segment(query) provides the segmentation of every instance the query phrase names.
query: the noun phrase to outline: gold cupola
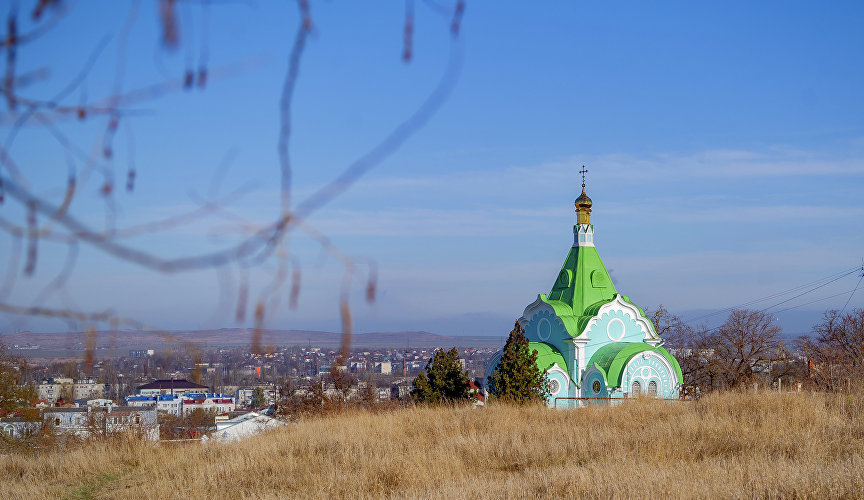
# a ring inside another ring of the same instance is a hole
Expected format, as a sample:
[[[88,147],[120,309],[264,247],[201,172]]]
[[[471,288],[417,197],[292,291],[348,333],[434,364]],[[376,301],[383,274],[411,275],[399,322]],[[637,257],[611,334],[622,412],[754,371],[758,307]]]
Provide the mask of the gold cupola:
[[[582,225],[590,225],[590,215],[592,207],[592,200],[585,194],[585,173],[588,172],[583,165],[582,170],[578,171],[582,174],[583,179],[582,186],[582,193],[575,201],[575,210],[577,214],[577,224]]]

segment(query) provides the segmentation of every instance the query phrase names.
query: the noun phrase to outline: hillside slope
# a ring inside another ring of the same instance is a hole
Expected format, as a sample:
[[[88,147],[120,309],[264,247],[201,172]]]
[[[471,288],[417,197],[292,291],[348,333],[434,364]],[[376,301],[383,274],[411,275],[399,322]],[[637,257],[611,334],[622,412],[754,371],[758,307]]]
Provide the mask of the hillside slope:
[[[422,497],[426,498],[579,497],[607,498],[660,497],[683,498],[749,497],[864,497],[864,405],[860,397],[802,393],[798,394],[718,394],[696,402],[633,401],[617,408],[599,407],[573,411],[553,411],[541,407],[519,408],[492,405],[484,409],[459,408],[412,408],[383,413],[353,412],[310,420],[232,445],[155,445],[123,440],[89,443],[78,448],[27,456],[0,456],[3,498],[225,497],[266,498]]]

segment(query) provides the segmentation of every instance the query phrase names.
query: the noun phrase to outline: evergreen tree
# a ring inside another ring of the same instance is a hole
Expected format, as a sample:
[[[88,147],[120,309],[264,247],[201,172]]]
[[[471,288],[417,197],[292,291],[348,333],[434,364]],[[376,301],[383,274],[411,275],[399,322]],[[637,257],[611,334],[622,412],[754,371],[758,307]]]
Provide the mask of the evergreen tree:
[[[252,395],[251,406],[255,408],[259,408],[265,406],[267,403],[266,394],[263,388],[257,386],[254,390]]]
[[[463,371],[457,349],[455,347],[448,351],[437,350],[427,364],[424,371],[416,377],[413,384],[412,396],[418,403],[438,403],[464,400],[468,398],[468,372]]]
[[[537,366],[537,351],[530,349],[528,340],[525,336],[523,327],[517,321],[506,342],[500,359],[494,371],[488,378],[487,383],[491,394],[501,400],[521,404],[544,401],[548,395],[547,382],[544,375]]]

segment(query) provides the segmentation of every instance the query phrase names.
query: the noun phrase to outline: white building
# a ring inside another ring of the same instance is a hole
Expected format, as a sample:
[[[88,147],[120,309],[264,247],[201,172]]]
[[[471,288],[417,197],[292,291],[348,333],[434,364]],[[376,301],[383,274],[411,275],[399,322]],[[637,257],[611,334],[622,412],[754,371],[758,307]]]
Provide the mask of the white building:
[[[86,405],[93,407],[93,406],[98,407],[117,406],[113,400],[102,398],[98,398],[94,399],[86,400]]]
[[[98,384],[92,379],[78,379],[73,385],[73,399],[77,400],[86,399],[94,399],[103,398],[106,393],[106,388],[105,384]]]
[[[381,361],[375,363],[375,367],[374,371],[383,375],[388,375],[392,373],[392,365],[391,361]]]
[[[60,397],[62,386],[52,381],[44,381],[37,386],[37,391],[38,399],[45,401],[51,405],[55,404]]]
[[[49,378],[42,381],[37,387],[38,398],[45,401],[53,406],[59,399],[72,399],[74,395],[73,387],[74,383],[72,378]]]
[[[97,383],[92,379],[78,379],[77,381],[70,378],[48,378],[37,386],[38,399],[46,401],[50,405],[56,404],[58,400],[64,399],[68,401],[75,400],[84,400],[102,398],[106,395],[106,385]]]
[[[225,394],[203,393],[193,393],[182,395],[182,416],[187,415],[196,409],[201,409],[207,411],[212,411],[219,415],[227,413],[236,410],[236,402],[234,397]]]
[[[284,426],[286,423],[268,416],[259,414],[254,412],[250,412],[226,421],[216,421],[216,431],[210,436],[210,440],[218,442],[228,442],[243,439],[266,431]]]
[[[123,432],[138,432],[144,439],[159,440],[159,429],[156,408],[148,408],[123,406],[52,408],[45,411],[43,418],[46,425],[50,425],[58,432],[71,434],[81,438],[85,438],[95,435],[108,435]]]
[[[150,407],[155,406],[157,411],[167,413],[178,416],[182,416],[182,409],[183,395],[136,395],[125,397],[126,405],[134,407]]]
[[[207,391],[208,387],[188,381],[184,379],[162,379],[140,386],[136,388],[136,393],[143,395],[174,394],[172,395],[192,393],[203,393]]]
[[[260,388],[264,392],[265,404],[269,406],[275,402],[277,398],[277,390],[274,386],[268,385],[262,385],[250,388],[241,388],[237,390],[236,405],[242,408],[251,406],[255,390]]]
[[[41,422],[24,421],[24,420],[17,419],[15,420],[8,420],[0,421],[0,432],[6,436],[6,438],[21,439],[31,436],[39,432],[42,426]]]

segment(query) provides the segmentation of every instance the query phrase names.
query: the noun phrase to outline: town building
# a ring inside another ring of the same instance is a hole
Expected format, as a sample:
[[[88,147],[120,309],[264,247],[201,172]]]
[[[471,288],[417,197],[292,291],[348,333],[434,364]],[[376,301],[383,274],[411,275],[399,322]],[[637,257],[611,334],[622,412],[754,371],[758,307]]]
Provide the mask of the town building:
[[[264,402],[267,406],[272,405],[278,398],[278,389],[272,385],[257,385],[259,386],[242,388],[237,390],[236,405],[242,408],[251,406],[253,401],[255,390],[259,389],[263,392]]]
[[[112,400],[104,398],[96,398],[92,399],[86,400],[86,406],[106,407],[109,406],[116,406],[115,402]]]
[[[469,398],[475,400],[474,403],[475,406],[484,406],[486,397],[481,387],[477,382],[473,380],[469,380],[468,385],[468,390]]]
[[[78,400],[84,400],[102,398],[106,395],[106,388],[105,384],[98,384],[92,379],[77,379],[73,385],[73,399]]]
[[[537,299],[526,307],[518,322],[523,327],[531,349],[537,351],[537,366],[547,376],[549,392],[548,405],[563,408],[580,406],[579,398],[623,398],[644,395],[665,398],[677,398],[683,379],[678,361],[664,348],[652,322],[630,298],[619,293],[597,251],[595,244],[595,230],[590,220],[593,202],[586,194],[583,169],[582,193],[575,202],[577,221],[573,228],[574,240],[566,259],[549,293],[538,295]],[[501,356],[500,351],[487,362],[486,377],[495,369]]]
[[[104,407],[88,406],[87,407],[51,408],[46,410],[43,414],[44,424],[52,427],[54,431],[82,438],[107,435],[125,432],[135,432],[145,439],[158,440],[159,436],[158,418],[156,409],[151,407],[109,406]]]
[[[158,411],[178,416],[185,416],[197,409],[214,412],[218,415],[223,415],[236,410],[236,399],[228,395],[212,393],[188,393],[184,394],[159,394],[126,396],[125,401],[129,407],[154,408]]]
[[[268,416],[259,414],[255,412],[249,412],[228,420],[215,422],[216,430],[208,439],[219,442],[228,442],[242,439],[273,429],[286,425],[286,423]],[[206,442],[208,438],[201,438]]]
[[[392,372],[392,364],[390,360],[380,361],[375,363],[374,372],[379,373],[383,375],[390,375]]]
[[[58,401],[63,400],[68,402],[74,400],[85,400],[99,398],[103,398],[106,393],[106,385],[97,383],[91,378],[74,380],[71,378],[49,378],[42,381],[37,387],[37,391],[38,399],[44,401],[49,405],[55,405]]]
[[[42,422],[36,422],[17,417],[10,417],[0,420],[0,431],[6,438],[19,439],[23,439],[33,435],[37,434],[42,427]]]
[[[190,393],[205,393],[208,387],[182,379],[162,379],[140,386],[136,388],[136,393],[142,395],[148,395],[169,394],[180,395]]]
[[[127,396],[125,399],[127,405],[133,407],[150,407],[155,406],[158,411],[178,416],[182,416],[182,404],[184,395],[159,394],[157,395],[139,395]]]
[[[74,383],[73,378],[49,378],[42,381],[37,387],[38,400],[43,400],[50,405],[56,404],[58,400],[69,400],[73,399],[74,393],[73,389]]]
[[[235,410],[236,406],[235,398],[229,395],[212,393],[189,393],[182,396],[182,415],[185,416],[197,409],[214,412],[218,415],[226,414]]]
[[[403,379],[395,382],[391,386],[391,399],[406,399],[410,397],[413,387],[412,383],[410,379]]]

